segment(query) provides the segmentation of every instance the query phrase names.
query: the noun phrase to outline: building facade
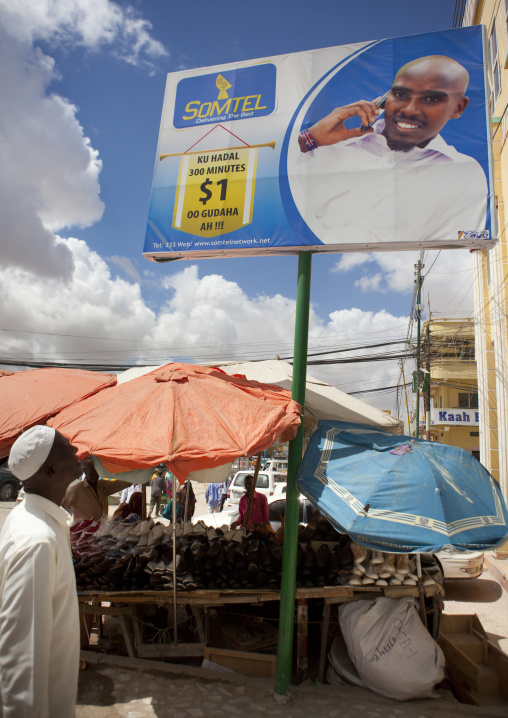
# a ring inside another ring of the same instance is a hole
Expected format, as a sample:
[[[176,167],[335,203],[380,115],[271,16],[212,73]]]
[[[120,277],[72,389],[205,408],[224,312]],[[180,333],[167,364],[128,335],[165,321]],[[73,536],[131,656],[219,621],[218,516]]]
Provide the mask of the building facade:
[[[490,252],[480,251],[473,252],[473,268],[475,311],[474,317],[477,371],[478,377],[478,408],[481,428],[479,447],[482,462],[499,482],[504,496],[508,501],[508,236],[507,232],[508,210],[508,137],[508,0],[469,0],[456,3],[457,25],[462,26],[482,24],[486,27],[489,110],[492,120],[495,190],[499,229],[499,242]]]
[[[422,323],[422,364],[430,374],[430,436],[431,440],[465,449],[478,459],[482,460],[480,446],[480,421],[478,400],[477,371],[475,356],[475,331],[474,322],[470,319],[461,320],[445,319],[431,320]],[[422,408],[420,415],[420,435],[425,437],[425,416]]]

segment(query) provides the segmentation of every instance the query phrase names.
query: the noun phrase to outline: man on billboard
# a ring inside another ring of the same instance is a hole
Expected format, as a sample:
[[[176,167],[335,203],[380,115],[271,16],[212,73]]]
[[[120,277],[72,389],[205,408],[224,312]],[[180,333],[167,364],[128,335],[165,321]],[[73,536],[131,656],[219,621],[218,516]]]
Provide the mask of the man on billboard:
[[[470,102],[466,94],[469,78],[467,70],[452,58],[434,55],[412,60],[398,71],[391,89],[376,101],[359,101],[336,109],[299,135],[298,140],[301,154],[299,174],[301,186],[300,212],[311,229],[325,243],[351,242],[358,244],[435,240],[457,240],[461,231],[481,231],[485,229],[488,189],[485,173],[478,162],[447,144],[439,133],[449,120],[460,118]],[[352,129],[345,128],[345,120],[355,116],[359,117],[363,126]],[[384,120],[378,118],[384,108]]]

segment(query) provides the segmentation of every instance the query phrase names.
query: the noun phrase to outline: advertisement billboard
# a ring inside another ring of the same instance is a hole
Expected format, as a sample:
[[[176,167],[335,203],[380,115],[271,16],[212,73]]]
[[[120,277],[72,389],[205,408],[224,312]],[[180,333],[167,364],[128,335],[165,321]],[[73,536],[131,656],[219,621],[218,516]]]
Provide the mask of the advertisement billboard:
[[[250,256],[270,253],[387,251],[426,248],[490,248],[496,239],[489,119],[486,104],[483,27],[473,27],[297,53],[168,74],[144,247],[145,258],[154,261],[187,258]]]

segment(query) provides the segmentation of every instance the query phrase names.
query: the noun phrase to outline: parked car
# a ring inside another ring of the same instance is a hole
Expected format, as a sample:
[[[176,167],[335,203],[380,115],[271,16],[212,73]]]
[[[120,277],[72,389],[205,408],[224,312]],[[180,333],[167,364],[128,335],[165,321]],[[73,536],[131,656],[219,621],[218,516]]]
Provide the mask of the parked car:
[[[283,473],[287,474],[288,466],[288,459],[271,458],[273,459],[268,459],[262,468],[264,472],[270,470],[279,473]]]
[[[239,514],[238,506],[216,513],[209,513],[193,517],[193,524],[202,521],[208,526],[220,527],[224,525],[230,526],[233,522],[238,520]],[[281,516],[285,515],[286,503],[286,498],[274,496],[268,499],[269,517],[269,522],[275,532],[281,525]],[[311,512],[315,511],[310,501],[300,494],[299,523],[307,524],[311,517]]]
[[[8,468],[6,461],[0,465],[0,501],[6,501],[15,500],[19,490],[22,488],[22,484],[12,473]]]
[[[275,495],[268,500],[269,520],[271,527],[275,532],[281,525],[281,516],[285,516],[286,504],[286,496],[281,494],[279,495]],[[306,525],[310,521],[313,514],[316,510],[308,499],[300,493],[299,500],[299,510],[298,523]]]
[[[484,567],[484,552],[480,551],[457,551],[452,548],[448,548],[434,554],[441,565],[445,580],[470,579],[478,578],[482,574]]]
[[[276,487],[278,483],[284,483],[288,480],[285,474],[268,471],[260,471],[257,476],[256,491],[269,497],[273,496]],[[240,498],[245,492],[245,477],[249,475],[253,475],[254,471],[243,470],[236,473],[229,487],[226,503],[226,508],[232,508],[239,504]]]

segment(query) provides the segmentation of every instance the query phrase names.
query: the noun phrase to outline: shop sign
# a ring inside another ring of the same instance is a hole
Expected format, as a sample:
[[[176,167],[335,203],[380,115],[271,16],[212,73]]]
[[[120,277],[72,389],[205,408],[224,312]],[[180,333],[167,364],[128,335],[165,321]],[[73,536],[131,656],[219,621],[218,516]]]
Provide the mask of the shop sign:
[[[442,409],[431,409],[431,424],[440,425],[450,425],[461,426],[465,425],[474,426],[479,426],[479,409],[468,409],[444,408]]]

